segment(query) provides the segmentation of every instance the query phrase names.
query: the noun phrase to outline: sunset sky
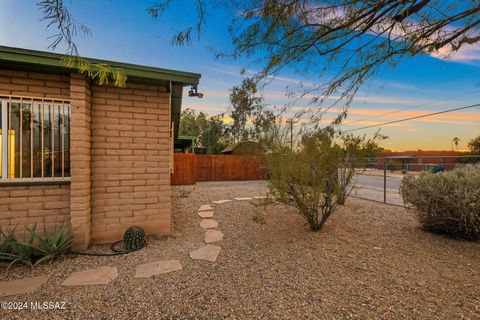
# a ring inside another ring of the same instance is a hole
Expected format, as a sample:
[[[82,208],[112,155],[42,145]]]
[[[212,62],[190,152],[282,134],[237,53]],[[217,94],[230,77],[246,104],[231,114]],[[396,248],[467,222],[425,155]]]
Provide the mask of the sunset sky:
[[[186,47],[175,47],[170,44],[171,36],[175,31],[183,28],[193,21],[192,10],[183,10],[179,4],[157,21],[151,18],[145,10],[154,1],[85,1],[74,0],[66,2],[75,18],[90,28],[93,34],[89,37],[79,36],[76,41],[82,56],[202,73],[199,90],[206,95],[202,100],[185,97],[183,107],[201,110],[212,115],[227,112],[229,88],[242,82],[241,68],[246,68],[248,74],[258,71],[261,67],[248,60],[214,59],[214,52],[231,49],[230,39],[227,31],[228,15],[221,11],[215,11],[207,18],[208,22],[201,39]],[[403,61],[394,69],[387,69],[364,86],[358,94],[345,121],[344,130],[480,103],[480,46],[471,46],[447,60],[439,57],[426,55]],[[480,134],[480,107],[444,114],[382,127],[381,133],[390,137],[382,143],[384,147],[394,150],[451,150],[453,137],[460,137],[459,150],[466,149],[468,141]],[[54,30],[48,30],[33,0],[0,0],[0,45],[47,51]],[[285,70],[277,79],[263,89],[266,103],[272,106],[282,106],[290,102],[285,96],[286,87],[296,87],[300,81],[307,82],[316,80],[317,75],[313,74],[300,77],[291,70]],[[308,98],[294,102],[294,109],[308,108]],[[359,134],[373,134],[378,128],[354,131]],[[56,51],[62,53],[62,47]]]

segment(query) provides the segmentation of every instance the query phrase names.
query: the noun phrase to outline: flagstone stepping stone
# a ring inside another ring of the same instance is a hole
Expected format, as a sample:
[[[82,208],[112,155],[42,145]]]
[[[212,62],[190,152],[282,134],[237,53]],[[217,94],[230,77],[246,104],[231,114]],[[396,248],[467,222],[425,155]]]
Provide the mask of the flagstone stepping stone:
[[[224,235],[223,234],[221,231],[217,230],[206,230],[205,233],[205,243],[211,243],[223,240]]]
[[[237,197],[239,198],[234,198],[234,199],[239,201],[252,200],[252,198],[250,197]]]
[[[212,218],[214,213],[213,211],[200,211],[202,212],[198,212],[198,215],[202,218]]]
[[[190,258],[196,260],[203,260],[213,262],[215,262],[221,250],[221,246],[211,245],[209,244],[205,246],[191,252],[190,253]]]
[[[108,284],[112,281],[117,278],[118,272],[116,267],[102,267],[73,273],[61,284],[65,286],[90,285]]]
[[[229,200],[225,199],[226,200],[219,200],[211,202],[214,204],[221,204],[230,202],[233,200]]]
[[[15,295],[30,293],[34,292],[48,280],[49,276],[41,276],[33,277],[17,280],[6,281],[0,282],[0,297],[10,296]]]
[[[202,205],[198,210],[198,212],[203,211],[210,211],[214,209],[208,204],[204,204],[206,205]]]
[[[177,271],[182,269],[181,263],[177,260],[167,260],[165,261],[157,261],[149,263],[137,265],[136,268],[135,278],[146,278],[154,276],[171,272]]]
[[[218,222],[216,220],[210,219],[205,219],[200,222],[200,227],[204,229],[207,229],[214,228],[218,227]]]

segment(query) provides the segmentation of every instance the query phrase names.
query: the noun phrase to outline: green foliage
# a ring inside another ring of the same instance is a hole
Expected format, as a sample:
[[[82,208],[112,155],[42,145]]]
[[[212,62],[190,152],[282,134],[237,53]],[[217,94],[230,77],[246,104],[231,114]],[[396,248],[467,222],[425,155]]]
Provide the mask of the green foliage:
[[[480,136],[476,136],[478,137],[474,138],[468,142],[468,146],[469,150],[473,153],[480,153]]]
[[[276,117],[271,110],[266,110],[263,101],[263,97],[258,94],[256,82],[250,78],[245,78],[240,86],[235,86],[231,89],[229,115],[233,119],[233,123],[228,129],[229,134],[232,136],[233,142],[247,141],[250,140],[256,141],[262,138],[264,133],[268,132],[276,122]]]
[[[270,192],[281,201],[296,208],[300,214],[307,222],[312,231],[319,231],[334,211],[336,204],[335,199],[338,189],[338,151],[333,142],[333,131],[329,129],[321,129],[302,138],[302,148],[298,151],[293,151],[288,148],[284,148],[268,156],[268,166],[270,173]]]
[[[146,242],[145,236],[145,232],[143,228],[136,226],[131,226],[125,231],[124,236],[124,240],[123,238],[125,248],[130,251],[133,251],[138,250],[145,246]]]
[[[223,115],[209,116],[203,112],[196,113],[193,109],[186,109],[181,113],[180,128],[180,135],[194,136],[198,138],[199,146],[207,149],[207,153],[212,154],[219,153],[227,144],[226,127],[223,121]]]
[[[15,234],[15,228],[4,231],[0,229],[0,263],[10,266],[17,263],[33,266],[46,261],[57,259],[67,253],[71,246],[72,242],[72,237],[70,229],[64,226],[64,224],[56,225],[52,231],[45,228],[43,233],[38,233],[36,223],[30,228],[26,228],[25,237],[24,241],[19,241]]]
[[[360,136],[355,136],[352,134],[344,135],[340,135],[340,142],[337,146],[339,154],[339,185],[337,197],[337,203],[341,205],[345,204],[349,194],[349,187],[351,187],[351,182],[356,172],[355,166],[358,161],[364,161],[365,158],[374,156],[384,148],[378,147],[378,142],[388,137],[381,135],[378,130],[373,138],[366,139],[366,135]]]
[[[255,223],[263,225],[264,224],[266,224],[266,221],[264,215],[262,213],[256,212],[252,217],[252,219]]]
[[[423,173],[419,176],[407,176],[403,179],[400,191],[404,201],[408,208],[415,213],[416,217],[425,229],[460,236],[469,239],[480,239],[480,171],[473,169],[455,169],[451,171],[439,173]]]

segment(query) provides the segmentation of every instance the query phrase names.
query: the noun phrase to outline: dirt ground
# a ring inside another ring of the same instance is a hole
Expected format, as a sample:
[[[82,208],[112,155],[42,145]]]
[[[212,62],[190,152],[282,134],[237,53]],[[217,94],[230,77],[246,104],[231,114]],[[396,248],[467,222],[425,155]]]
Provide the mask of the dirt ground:
[[[204,233],[198,225],[201,219],[195,214],[199,206],[215,200],[265,194],[266,182],[209,182],[182,189],[195,189],[188,198],[174,197],[175,233],[169,238],[151,239],[146,249],[125,256],[96,258],[88,257],[69,258],[30,270],[24,267],[16,267],[1,276],[6,280],[47,273],[51,274],[49,282],[36,293],[4,298],[0,301],[66,301],[67,311],[0,311],[0,319],[54,318],[80,319],[247,319],[251,318],[278,319],[480,319],[480,243],[464,241],[422,231],[410,213],[403,208],[350,198],[345,206],[340,206],[321,232],[311,233],[302,219],[293,209],[280,205],[272,205],[265,210],[247,201],[235,201],[215,206],[215,218],[219,223],[219,228],[226,236],[219,244],[223,248],[215,263],[190,260],[189,252],[202,246]],[[103,265],[116,265],[120,276],[108,286],[64,287],[59,284],[72,272]],[[179,259],[183,266],[183,270],[143,280],[133,278],[135,265],[161,259]],[[264,216],[265,224],[254,223],[253,216]],[[178,195],[180,187],[176,187],[173,195]],[[97,246],[94,250],[107,249]]]

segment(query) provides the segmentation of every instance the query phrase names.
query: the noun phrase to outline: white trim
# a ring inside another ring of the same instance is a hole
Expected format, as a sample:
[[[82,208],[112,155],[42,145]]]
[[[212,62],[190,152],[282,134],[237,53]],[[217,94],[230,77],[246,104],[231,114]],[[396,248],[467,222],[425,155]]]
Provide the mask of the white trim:
[[[1,179],[5,179],[4,180],[8,179],[8,120],[7,101],[2,99],[1,104],[2,122],[0,128],[2,132],[1,138],[2,144],[2,150],[1,154],[2,160],[2,174]]]

